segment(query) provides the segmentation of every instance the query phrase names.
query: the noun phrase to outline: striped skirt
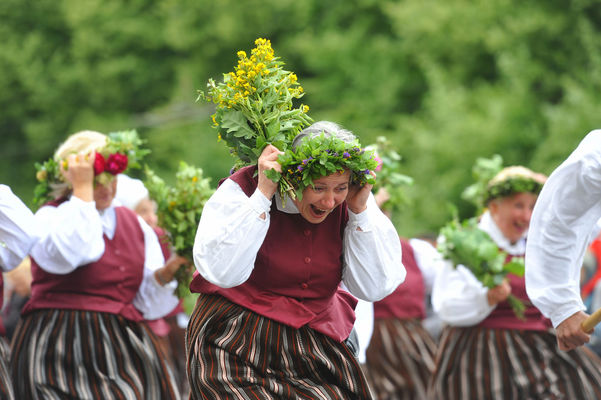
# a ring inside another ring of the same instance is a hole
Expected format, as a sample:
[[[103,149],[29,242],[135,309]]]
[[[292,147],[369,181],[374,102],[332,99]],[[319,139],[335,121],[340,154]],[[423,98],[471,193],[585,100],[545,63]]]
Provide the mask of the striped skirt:
[[[201,295],[191,316],[186,337],[188,360],[187,369],[192,399],[329,399],[351,400],[372,398],[365,378],[357,361],[347,346],[307,327],[293,328],[264,317],[235,304],[218,295]]]
[[[11,376],[9,370],[9,366],[10,350],[9,345],[5,337],[0,337],[0,400],[11,400],[15,399],[12,387]]]
[[[156,339],[146,324],[133,322],[114,314],[74,310],[47,309],[27,314],[19,323],[13,336],[11,362],[13,387],[17,398],[30,400],[39,399],[140,399],[149,400],[180,399],[171,372],[157,346]]]
[[[436,368],[430,387],[429,398],[439,400],[470,399],[570,399],[588,400],[601,399],[601,360],[589,350],[583,347],[567,352],[559,351],[553,331],[534,331],[491,329],[476,327],[465,328],[447,327],[442,334],[437,355]]]
[[[424,328],[421,321],[416,319],[402,320],[390,318],[392,319],[376,319],[374,323],[374,332],[366,353],[366,363],[365,368],[371,387],[379,400],[408,399],[422,400],[426,398],[428,385],[435,365],[436,344],[430,335]]]

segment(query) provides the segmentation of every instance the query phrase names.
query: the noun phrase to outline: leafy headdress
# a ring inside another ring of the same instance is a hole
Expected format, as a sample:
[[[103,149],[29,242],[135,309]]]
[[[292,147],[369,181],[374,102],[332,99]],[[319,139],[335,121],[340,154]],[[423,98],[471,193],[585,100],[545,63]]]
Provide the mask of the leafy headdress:
[[[125,172],[130,168],[140,168],[140,160],[151,151],[141,148],[143,142],[138,136],[135,130],[108,133],[108,135],[93,131],[81,131],[70,136],[57,150],[52,158],[42,163],[35,163],[37,184],[34,190],[34,206],[39,207],[45,203],[68,195],[71,189],[61,173],[61,167],[66,168],[68,155],[83,152],[89,154],[94,154],[94,168],[95,182],[106,184],[118,174]]]
[[[309,106],[302,104],[295,108],[293,101],[304,97],[304,91],[295,73],[283,69],[284,64],[275,54],[268,39],[258,38],[249,57],[245,51],[238,51],[238,64],[233,71],[223,75],[223,80],[218,83],[209,78],[206,91],[199,91],[199,97],[215,104],[216,110],[212,117],[213,123],[218,132],[218,140],[223,140],[236,160],[234,169],[249,165],[256,165],[260,155],[267,144],[272,144],[284,153],[277,159],[282,166],[282,174],[274,170],[268,171],[268,177],[279,184],[280,193],[284,199],[287,193],[291,198],[302,198],[302,193],[305,188],[312,185],[314,179],[347,169],[352,171],[352,181],[357,183],[374,182],[370,173],[377,165],[372,152],[362,149],[357,139],[351,134],[352,139],[337,137],[342,129],[335,124],[322,122],[308,126],[314,121],[308,116]]]
[[[301,200],[304,189],[314,185],[313,181],[318,178],[347,170],[351,170],[351,183],[361,185],[375,182],[371,173],[378,165],[373,150],[369,151],[362,148],[358,139],[349,131],[332,122],[326,121],[319,121],[302,131],[295,139],[291,147],[278,157],[278,161],[282,167],[282,173],[272,170],[266,171],[266,175],[275,182],[279,182],[279,192],[283,199],[286,194],[291,198]]]
[[[490,201],[496,198],[506,197],[516,193],[526,192],[538,194],[546,180],[546,176],[535,172],[523,166],[516,166],[502,167],[503,161],[501,156],[496,154],[489,159],[485,158],[478,158],[472,170],[473,177],[477,181],[465,189],[462,194],[462,198],[473,203],[478,209],[479,213],[487,206]]]
[[[292,101],[304,97],[304,91],[295,73],[283,69],[284,63],[275,55],[269,40],[260,38],[255,41],[256,47],[251,50],[250,56],[244,51],[237,51],[238,63],[234,71],[224,74],[222,82],[216,83],[213,79],[209,79],[206,92],[200,90],[198,99],[202,98],[215,104],[216,110],[212,117],[213,123],[218,132],[218,140],[223,140],[236,160],[235,169],[247,165],[255,165],[262,151],[267,144],[272,144],[282,151],[286,150],[300,130],[312,122],[308,114],[309,106],[301,104],[296,108]]]

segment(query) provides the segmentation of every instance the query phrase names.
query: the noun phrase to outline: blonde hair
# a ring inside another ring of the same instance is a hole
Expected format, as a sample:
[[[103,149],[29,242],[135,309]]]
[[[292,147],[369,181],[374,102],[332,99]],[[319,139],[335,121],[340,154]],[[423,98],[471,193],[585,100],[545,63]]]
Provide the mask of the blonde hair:
[[[54,159],[58,161],[65,158],[71,154],[80,153],[80,152],[87,153],[103,148],[107,145],[107,136],[99,132],[87,130],[84,130],[71,135],[59,146],[54,155]]]
[[[71,154],[76,154],[82,152],[87,154],[88,153],[102,148],[107,145],[107,136],[99,132],[88,130],[84,130],[75,133],[71,135],[59,146],[54,155],[54,159],[59,162]],[[71,194],[70,184],[66,182],[54,182],[49,185],[51,189],[51,196],[56,199],[57,198],[66,197]]]

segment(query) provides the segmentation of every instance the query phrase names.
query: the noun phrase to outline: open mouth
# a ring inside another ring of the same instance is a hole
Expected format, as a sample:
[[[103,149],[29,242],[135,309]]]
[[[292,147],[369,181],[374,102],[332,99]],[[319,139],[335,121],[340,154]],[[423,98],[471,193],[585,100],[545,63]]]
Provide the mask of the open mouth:
[[[313,212],[316,216],[321,217],[327,214],[328,210],[324,210],[316,207],[313,205],[311,205],[312,212]]]

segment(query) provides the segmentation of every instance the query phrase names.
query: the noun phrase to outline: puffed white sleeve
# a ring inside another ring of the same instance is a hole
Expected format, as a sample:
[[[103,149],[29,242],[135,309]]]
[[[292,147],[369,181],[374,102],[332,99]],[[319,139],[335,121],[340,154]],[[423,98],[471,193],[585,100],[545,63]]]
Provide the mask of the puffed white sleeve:
[[[444,266],[444,261],[440,253],[435,246],[424,240],[415,238],[411,238],[409,242],[414,252],[417,264],[422,274],[426,293],[431,293],[437,274],[441,271]]]
[[[360,299],[367,301],[379,301],[394,291],[405,279],[406,271],[402,263],[402,250],[399,236],[394,226],[388,217],[382,213],[375,201],[371,192],[365,210],[357,215],[348,209],[349,219],[344,232],[343,243],[343,270],[342,281],[351,293]]]
[[[95,206],[95,202],[86,202],[76,197],[72,197],[57,207],[45,206],[39,209],[34,216],[39,233],[39,239],[31,250],[31,255],[42,269],[52,274],[68,274],[78,267],[99,260],[105,250],[101,217]]]
[[[165,264],[165,262],[157,234],[142,218],[138,216],[138,220],[144,234],[145,250],[144,276],[140,287],[133,301],[134,306],[142,313],[144,318],[148,320],[152,320],[163,317],[171,312],[179,303],[179,299],[173,294],[178,282],[174,280],[163,286],[156,281],[154,272]]]
[[[26,256],[37,239],[36,225],[32,212],[11,190],[7,185],[0,185],[0,266],[3,271],[11,270],[18,266]]]
[[[442,267],[436,276],[432,292],[432,305],[434,310],[445,323],[455,326],[472,326],[477,324],[483,320],[494,310],[495,306],[489,306],[487,298],[488,289],[482,285],[470,271],[462,265],[458,265],[456,269],[449,261],[444,261]]]
[[[526,271],[525,276],[527,294],[536,307],[551,320],[554,328],[576,312],[586,309],[580,295],[580,270],[585,252],[590,240],[591,232],[596,229],[595,225],[601,216],[601,130],[596,130],[589,133],[572,153],[549,177],[544,185],[534,208],[529,229],[525,258]]]
[[[205,204],[198,227],[193,248],[194,263],[201,276],[211,283],[224,288],[234,287],[243,283],[249,278],[254,268],[255,259],[269,229],[271,200],[267,199],[260,190],[256,190],[250,197],[245,194],[237,183],[230,179],[226,179]]]

